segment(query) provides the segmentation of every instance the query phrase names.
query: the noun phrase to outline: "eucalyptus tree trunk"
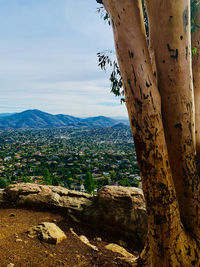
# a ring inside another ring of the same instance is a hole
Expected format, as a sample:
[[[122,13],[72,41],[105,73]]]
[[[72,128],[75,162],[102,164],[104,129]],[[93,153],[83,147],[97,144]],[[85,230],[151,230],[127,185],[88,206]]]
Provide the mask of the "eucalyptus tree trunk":
[[[199,180],[197,174],[195,156],[194,101],[192,75],[191,52],[190,19],[190,1],[181,0],[178,2],[171,0],[166,1],[158,0],[153,0],[150,2],[146,1],[149,19],[150,38],[153,44],[157,69],[158,86],[160,90],[162,109],[163,122],[169,156],[170,165],[178,199],[182,221],[186,228],[198,234],[199,230],[198,214],[199,210],[199,201],[196,196],[199,194]],[[159,24],[160,18],[159,14],[163,14]]]
[[[190,0],[184,0],[177,1],[171,0],[146,0],[148,14],[151,49],[148,48],[144,24],[141,0],[104,0],[103,4],[111,19],[117,56],[123,81],[126,103],[133,135],[137,157],[141,173],[142,181],[148,216],[148,235],[145,248],[140,257],[136,260],[135,264],[159,267],[166,266],[200,266],[199,249],[200,228],[199,223],[199,179],[197,172],[195,157],[196,145],[195,137],[194,96],[192,77],[190,20]],[[150,56],[152,48],[154,56],[153,62]]]

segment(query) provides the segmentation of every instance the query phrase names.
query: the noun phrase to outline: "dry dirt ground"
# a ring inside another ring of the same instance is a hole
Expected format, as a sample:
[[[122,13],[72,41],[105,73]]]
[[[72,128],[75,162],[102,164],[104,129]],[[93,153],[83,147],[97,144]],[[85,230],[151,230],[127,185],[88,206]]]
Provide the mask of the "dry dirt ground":
[[[104,248],[108,243],[116,243],[119,241],[119,237],[110,236],[110,234],[105,232],[98,232],[85,226],[82,226],[73,222],[63,214],[47,211],[43,211],[20,209],[12,209],[9,208],[5,209],[0,209],[0,267],[7,267],[9,263],[13,263],[15,267],[51,267],[63,266],[72,267],[101,267],[124,266],[129,266],[128,264],[117,259],[121,255],[111,252]],[[41,241],[36,238],[34,239],[29,238],[26,232],[31,226],[34,226],[44,221],[49,222],[54,221],[65,233],[68,238],[57,245],[48,244]],[[71,226],[78,235],[84,235],[89,239],[92,244],[97,246],[100,251],[96,252],[84,244],[70,232]],[[97,241],[95,237],[100,237],[103,241]],[[128,251],[132,253],[134,251]]]

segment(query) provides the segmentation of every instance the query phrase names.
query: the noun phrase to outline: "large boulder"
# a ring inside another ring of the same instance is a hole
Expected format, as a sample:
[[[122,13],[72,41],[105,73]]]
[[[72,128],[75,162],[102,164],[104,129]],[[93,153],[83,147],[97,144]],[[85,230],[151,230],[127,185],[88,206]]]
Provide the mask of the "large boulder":
[[[101,223],[107,226],[110,230],[115,232],[119,232],[127,236],[131,236],[142,243],[142,246],[145,241],[147,230],[147,217],[144,198],[143,193],[141,189],[132,187],[112,186],[104,186],[98,193],[98,199],[97,201],[98,205],[98,209],[101,217]]]

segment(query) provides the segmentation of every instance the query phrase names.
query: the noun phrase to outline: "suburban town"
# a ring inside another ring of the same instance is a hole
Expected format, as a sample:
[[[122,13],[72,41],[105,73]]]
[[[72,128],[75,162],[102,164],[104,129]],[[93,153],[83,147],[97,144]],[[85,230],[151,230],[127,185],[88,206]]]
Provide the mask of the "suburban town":
[[[3,188],[10,184],[21,182],[27,182],[51,185],[60,185],[67,188],[95,194],[101,187],[108,184],[113,185],[132,186],[141,187],[140,177],[130,127],[122,124],[111,127],[91,129],[87,127],[78,128],[72,127],[65,128],[26,130],[13,130],[0,132],[0,187]]]

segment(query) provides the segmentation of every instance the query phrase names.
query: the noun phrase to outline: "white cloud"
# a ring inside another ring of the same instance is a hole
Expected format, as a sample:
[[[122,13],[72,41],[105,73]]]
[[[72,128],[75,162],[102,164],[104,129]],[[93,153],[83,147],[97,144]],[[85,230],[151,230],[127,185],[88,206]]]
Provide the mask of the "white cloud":
[[[100,86],[103,81],[99,80],[93,80],[95,81],[73,82],[59,82],[43,84],[37,85],[37,90],[31,90],[31,93],[24,95],[23,91],[15,95],[10,94],[9,97],[3,97],[1,101],[6,103],[8,100],[19,108],[22,100],[24,101],[20,109],[28,109],[37,108],[49,112],[56,114],[61,113],[84,117],[100,115],[111,116],[127,116],[125,105],[121,105],[119,99],[110,94],[109,88],[103,87]]]

